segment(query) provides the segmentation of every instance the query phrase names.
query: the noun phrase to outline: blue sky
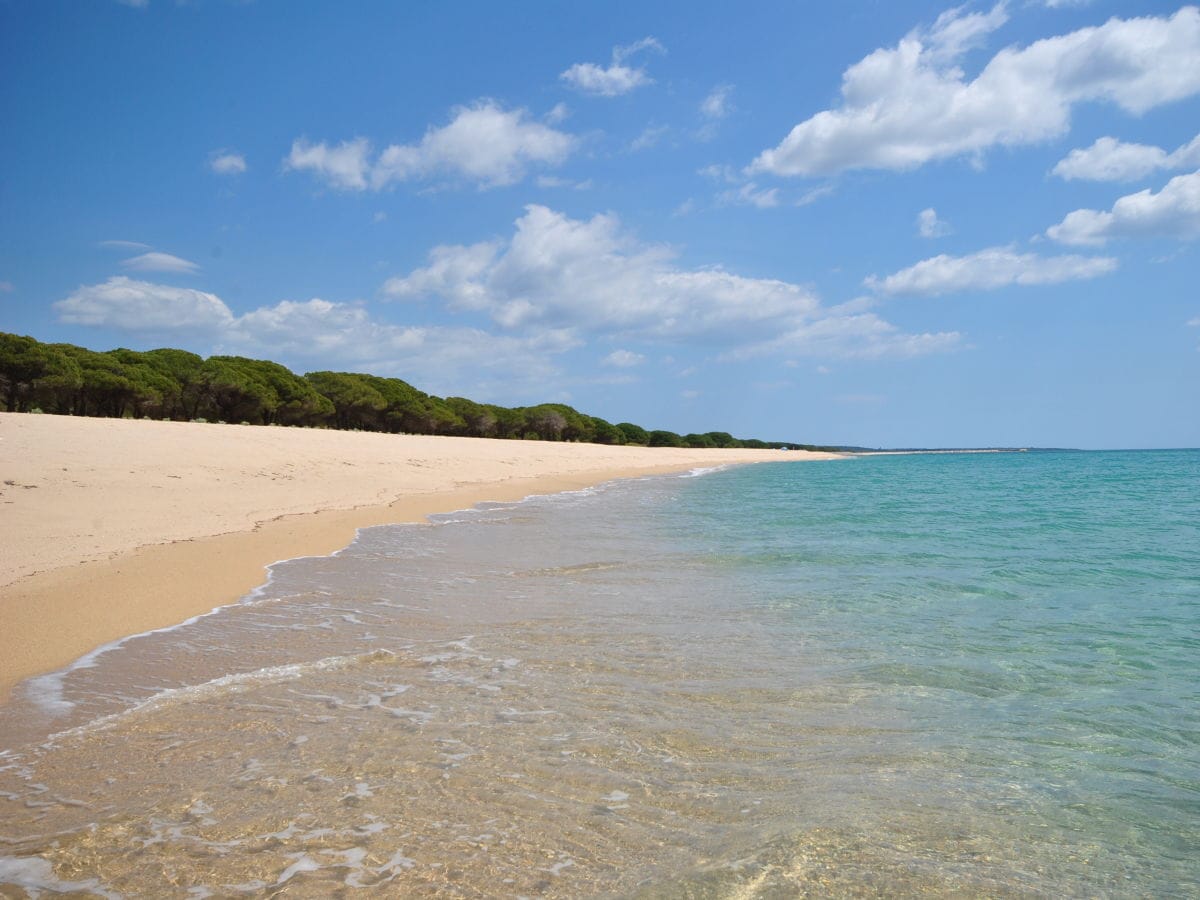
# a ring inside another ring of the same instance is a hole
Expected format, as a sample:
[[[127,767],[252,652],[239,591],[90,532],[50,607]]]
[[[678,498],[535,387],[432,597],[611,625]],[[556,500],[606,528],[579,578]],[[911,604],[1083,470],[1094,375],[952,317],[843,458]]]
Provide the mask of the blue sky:
[[[682,432],[727,430],[741,436],[868,445],[1200,446],[1200,9],[1176,4],[1083,2],[931,3],[475,3],[0,0],[0,329],[100,349],[169,346],[274,359],[296,370],[356,370],[400,377],[429,392],[513,405],[559,400],[604,418]]]

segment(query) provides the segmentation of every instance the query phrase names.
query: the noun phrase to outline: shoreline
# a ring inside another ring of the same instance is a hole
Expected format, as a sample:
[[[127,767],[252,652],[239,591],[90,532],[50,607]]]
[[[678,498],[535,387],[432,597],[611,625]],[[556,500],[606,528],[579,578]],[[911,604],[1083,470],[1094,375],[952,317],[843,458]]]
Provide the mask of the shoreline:
[[[431,514],[448,513],[488,501],[509,502],[533,495],[575,490],[616,479],[681,472],[704,466],[838,458],[804,451],[675,449],[416,436],[245,426],[2,414],[0,421],[0,621],[0,704],[24,679],[57,671],[107,643],[181,622],[237,600],[265,581],[270,564],[297,557],[327,555],[351,544],[360,528],[396,523],[423,523]]]

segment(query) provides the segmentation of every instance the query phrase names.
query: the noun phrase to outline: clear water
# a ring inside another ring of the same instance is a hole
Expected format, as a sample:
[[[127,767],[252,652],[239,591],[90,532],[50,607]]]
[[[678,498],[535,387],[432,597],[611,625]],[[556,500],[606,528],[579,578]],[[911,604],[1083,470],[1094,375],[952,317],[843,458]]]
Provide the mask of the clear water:
[[[270,582],[240,603],[176,629],[131,639],[57,676],[30,682],[0,718],[0,897],[59,891],[106,896],[331,896],[365,886],[393,896],[714,897],[869,896],[1200,896],[1200,451],[897,456],[742,467],[691,478],[647,479],[440,517],[435,525],[371,528],[341,554],[277,565]]]

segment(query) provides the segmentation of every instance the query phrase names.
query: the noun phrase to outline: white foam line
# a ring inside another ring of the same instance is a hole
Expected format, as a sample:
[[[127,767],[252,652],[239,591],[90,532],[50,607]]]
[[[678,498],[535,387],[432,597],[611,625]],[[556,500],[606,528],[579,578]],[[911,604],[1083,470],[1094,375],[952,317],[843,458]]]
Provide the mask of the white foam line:
[[[721,471],[730,467],[728,463],[715,466],[707,467],[697,467],[681,474],[677,477],[688,478],[700,477]]]
[[[307,559],[320,559],[339,556],[353,547],[365,531],[371,528],[392,528],[402,526],[417,526],[422,523],[399,522],[356,528],[354,539],[344,547],[326,555],[304,555],[277,560],[266,566],[267,574],[264,582],[233,602],[216,606],[210,610],[174,624],[125,636],[97,647],[60,670],[27,679],[23,686],[24,693],[44,712],[55,717],[66,714],[76,705],[63,697],[64,680],[78,670],[95,667],[99,658],[131,641],[157,634],[163,634],[187,627],[201,620],[231,608],[255,604],[266,592],[274,580],[276,567],[286,563]],[[563,491],[547,494],[530,494],[503,508],[510,509],[535,500],[571,495],[590,496],[621,481],[650,479],[661,476],[650,475],[624,479],[614,479],[580,489]],[[471,507],[428,516],[426,524],[435,525],[438,516],[477,511],[483,513],[488,511],[480,508],[486,504],[503,502],[483,500]],[[694,477],[727,467],[723,466],[693,469],[682,477]]]
[[[267,667],[248,672],[226,675],[200,684],[177,688],[164,689],[127,709],[104,716],[80,726],[51,735],[43,744],[44,749],[53,746],[56,741],[107,727],[128,716],[174,701],[189,701],[249,685],[262,685],[298,679],[308,672],[336,670],[354,664],[394,658],[395,654],[385,649],[378,649],[364,654],[327,657],[311,663],[297,663]]]

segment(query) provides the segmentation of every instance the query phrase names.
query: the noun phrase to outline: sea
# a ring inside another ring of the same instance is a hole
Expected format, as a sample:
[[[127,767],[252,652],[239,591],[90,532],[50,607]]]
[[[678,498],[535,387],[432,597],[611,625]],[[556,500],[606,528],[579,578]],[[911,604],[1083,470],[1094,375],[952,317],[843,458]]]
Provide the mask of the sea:
[[[818,462],[788,461],[638,479],[436,516],[430,524],[371,527],[338,554],[276,563],[268,582],[238,602],[170,629],[128,638],[21,686],[0,713],[0,897],[510,897],[755,898],[824,897],[1200,897],[1200,450],[879,455]]]

